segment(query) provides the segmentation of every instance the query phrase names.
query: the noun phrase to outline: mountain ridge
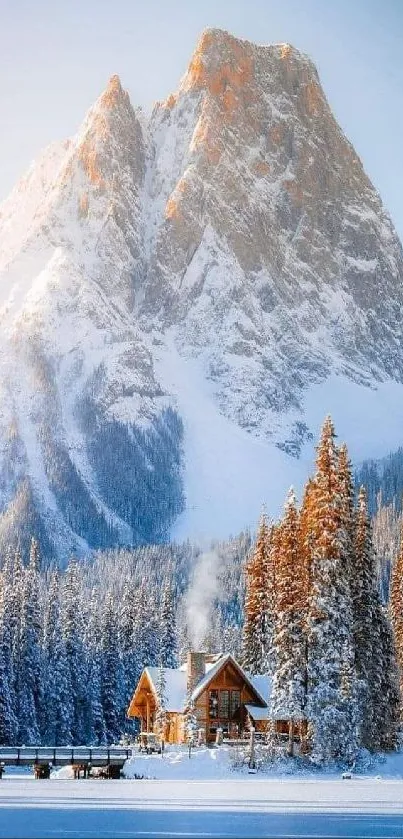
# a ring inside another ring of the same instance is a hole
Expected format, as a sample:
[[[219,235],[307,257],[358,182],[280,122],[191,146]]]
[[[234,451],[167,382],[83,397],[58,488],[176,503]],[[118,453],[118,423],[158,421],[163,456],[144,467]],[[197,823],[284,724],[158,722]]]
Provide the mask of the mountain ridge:
[[[62,562],[70,552],[84,553],[91,547],[165,540],[171,534],[228,535],[236,514],[240,528],[257,513],[270,469],[280,475],[278,493],[300,478],[308,460],[317,407],[308,407],[311,392],[348,391],[374,410],[371,392],[385,392],[385,411],[397,402],[403,377],[403,358],[400,313],[403,302],[403,254],[396,232],[356,153],[334,119],[311,60],[287,44],[258,46],[215,29],[203,32],[176,92],[155,106],[148,121],[132,105],[117,76],[113,75],[73,139],[50,148],[0,207],[0,309],[4,331],[0,344],[0,470],[1,498],[0,533],[10,533],[10,509],[25,507]],[[235,477],[248,471],[248,503]],[[15,534],[25,513],[15,515]],[[209,416],[209,430],[200,420]]]

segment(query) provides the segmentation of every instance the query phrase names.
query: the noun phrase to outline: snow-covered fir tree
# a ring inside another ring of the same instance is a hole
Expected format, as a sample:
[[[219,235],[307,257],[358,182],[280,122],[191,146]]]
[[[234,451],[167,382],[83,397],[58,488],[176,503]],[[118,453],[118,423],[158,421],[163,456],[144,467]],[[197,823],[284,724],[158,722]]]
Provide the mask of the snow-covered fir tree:
[[[306,587],[303,557],[300,545],[299,518],[294,491],[290,490],[285,507],[284,517],[278,528],[278,536],[276,541],[275,564],[276,594],[273,642],[275,667],[273,677],[271,708],[276,718],[290,720],[290,738],[292,742],[294,722],[302,720],[305,714],[307,679],[306,654],[306,643],[304,626]]]
[[[190,690],[187,691],[186,706],[184,721],[185,736],[186,741],[190,747],[196,745],[198,733],[198,722],[194,702],[192,698],[192,694]]]
[[[353,600],[353,626],[356,670],[358,682],[359,701],[361,712],[361,743],[369,749],[375,748],[377,738],[377,726],[374,703],[379,696],[382,677],[382,662],[380,654],[379,615],[376,606],[375,571],[374,553],[371,536],[370,522],[368,514],[366,490],[361,486],[358,497],[358,507],[356,515],[356,527],[354,551],[354,566],[351,580]]]
[[[104,606],[102,617],[101,637],[102,641],[102,703],[107,743],[112,743],[118,740],[123,727],[124,681],[120,651],[118,630],[112,598],[109,595]]]
[[[43,705],[41,717],[42,742],[51,747],[72,743],[73,705],[72,689],[66,655],[66,651],[62,632],[60,608],[60,585],[59,576],[56,571],[51,577],[44,622],[42,666],[43,686]]]
[[[400,548],[395,561],[391,581],[390,604],[390,611],[393,629],[399,676],[400,688],[401,695],[403,692],[403,537],[400,544]]]
[[[396,502],[384,504],[381,492],[377,498],[377,509],[371,520],[373,541],[376,557],[376,563],[377,585],[380,591],[381,601],[384,606],[388,604],[391,585],[391,581],[394,565],[399,555],[401,544],[401,538],[403,526],[403,514],[398,508]]]
[[[159,652],[161,661],[164,667],[169,668],[176,668],[178,664],[178,653],[177,634],[175,612],[175,606],[171,580],[172,572],[168,576],[164,588],[162,601],[161,616],[160,651]]]
[[[154,729],[162,742],[165,738],[165,734],[167,718],[166,707],[166,690],[167,688],[164,667],[161,660],[160,662],[158,672],[158,678],[156,687],[157,695],[157,707],[155,716]]]
[[[136,626],[135,630],[140,649],[140,659],[143,666],[158,666],[160,652],[159,647],[159,632],[160,628],[158,620],[158,613],[155,607],[155,600],[146,580],[142,580],[138,593],[139,601],[139,608],[137,613]]]
[[[79,565],[76,559],[72,559],[69,564],[64,575],[62,591],[62,609],[61,616],[63,641],[65,647],[67,670],[67,678],[71,687],[73,706],[71,725],[72,743],[79,745],[86,741],[87,694],[86,663],[83,641],[84,631],[84,620],[81,595],[81,574]]]
[[[0,745],[12,745],[16,742],[17,734],[17,721],[14,714],[13,705],[10,687],[10,675],[5,662],[2,646],[0,642]]]
[[[394,750],[397,746],[401,704],[400,695],[399,676],[392,628],[386,612],[378,601],[377,607],[379,626],[380,647],[382,667],[379,696],[374,695],[375,715],[375,721],[378,727],[378,736],[374,746],[383,751]]]
[[[121,654],[123,677],[123,696],[125,707],[127,708],[143,668],[141,637],[139,635],[141,621],[139,617],[141,606],[138,586],[130,579],[124,582],[122,598],[119,604],[118,620],[119,630],[119,641]],[[125,727],[130,734],[133,730],[133,722],[125,720]]]
[[[87,711],[86,742],[92,745],[105,745],[107,740],[102,699],[102,646],[101,631],[100,608],[96,590],[92,589],[90,597],[88,607],[84,638],[87,664],[87,683],[88,687],[87,698]]]
[[[332,420],[329,416],[324,423],[317,452],[316,469],[312,494],[312,545],[310,583],[307,623],[308,679],[307,714],[309,721],[309,734],[313,757],[320,761],[346,757],[346,748],[355,736],[352,726],[351,715],[346,712],[346,705],[343,693],[343,671],[345,661],[352,662],[354,654],[352,628],[352,610],[346,553],[346,533],[343,524],[343,510],[345,506],[338,468],[338,457]],[[350,699],[354,702],[354,691]]]
[[[14,686],[15,682],[14,675],[13,609],[12,587],[13,583],[13,561],[12,552],[8,550],[3,570],[0,574],[0,695],[0,743],[10,745],[16,742],[18,729],[17,720],[15,715],[16,701]]]
[[[20,637],[19,642],[19,660],[16,687],[18,726],[18,738],[20,743],[27,745],[40,743],[40,721],[42,710],[43,697],[42,670],[41,623],[39,596],[39,559],[36,541],[32,540],[29,562],[24,574],[22,593]]]
[[[260,520],[255,544],[245,568],[246,585],[244,613],[242,654],[243,665],[246,671],[252,674],[257,674],[267,672],[269,666],[266,655],[272,650],[273,616],[273,609],[272,594],[273,590],[272,557],[273,528],[269,526],[264,512]]]

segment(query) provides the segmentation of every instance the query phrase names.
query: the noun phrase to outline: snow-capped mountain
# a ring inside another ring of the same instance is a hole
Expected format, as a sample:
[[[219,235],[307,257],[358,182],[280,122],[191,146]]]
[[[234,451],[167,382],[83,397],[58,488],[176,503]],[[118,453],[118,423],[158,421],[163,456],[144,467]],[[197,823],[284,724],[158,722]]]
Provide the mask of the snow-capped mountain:
[[[403,410],[402,249],[395,230],[357,156],[334,119],[311,61],[289,45],[257,46],[215,29],[204,32],[176,93],[155,106],[149,121],[133,108],[116,75],[90,111],[75,138],[47,149],[0,208],[0,301],[2,324],[0,347],[1,539],[37,530],[47,551],[64,558],[70,551],[85,552],[89,547],[160,540],[169,535],[225,535],[254,520],[264,497],[275,506],[291,481],[298,483],[312,450],[312,434],[325,413],[333,410],[361,455],[380,454],[399,439]]]

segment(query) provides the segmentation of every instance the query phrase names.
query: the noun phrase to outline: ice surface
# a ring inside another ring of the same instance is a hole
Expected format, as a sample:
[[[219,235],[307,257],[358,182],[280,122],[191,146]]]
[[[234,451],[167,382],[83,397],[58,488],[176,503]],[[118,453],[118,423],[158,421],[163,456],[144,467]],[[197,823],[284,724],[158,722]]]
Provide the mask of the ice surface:
[[[5,839],[83,839],[146,837],[262,837],[364,837],[402,837],[403,787],[401,781],[366,779],[342,780],[338,778],[271,779],[246,774],[221,779],[190,781],[167,780],[161,781],[133,780],[107,781],[83,780],[79,781],[61,780],[37,781],[5,776],[0,785],[0,838]],[[160,765],[164,765],[165,758],[159,758]],[[194,761],[185,757],[189,766]]]

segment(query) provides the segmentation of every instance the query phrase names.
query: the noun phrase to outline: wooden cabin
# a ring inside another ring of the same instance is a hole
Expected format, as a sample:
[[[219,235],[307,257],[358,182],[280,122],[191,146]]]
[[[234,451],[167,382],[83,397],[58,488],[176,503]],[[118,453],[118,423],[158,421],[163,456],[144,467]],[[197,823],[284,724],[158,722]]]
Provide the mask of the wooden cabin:
[[[248,721],[252,722],[257,730],[265,729],[268,719],[269,679],[265,676],[249,676],[230,654],[214,656],[199,652],[189,652],[186,663],[177,669],[164,669],[165,683],[165,697],[166,723],[165,742],[180,743],[186,741],[185,720],[188,699],[190,695],[199,727],[206,742],[215,742],[217,729],[221,728],[225,738],[238,738],[243,736],[248,728]],[[148,666],[141,675],[128,709],[128,717],[140,719],[141,732],[153,732],[158,702],[157,686],[159,674],[158,668]]]

